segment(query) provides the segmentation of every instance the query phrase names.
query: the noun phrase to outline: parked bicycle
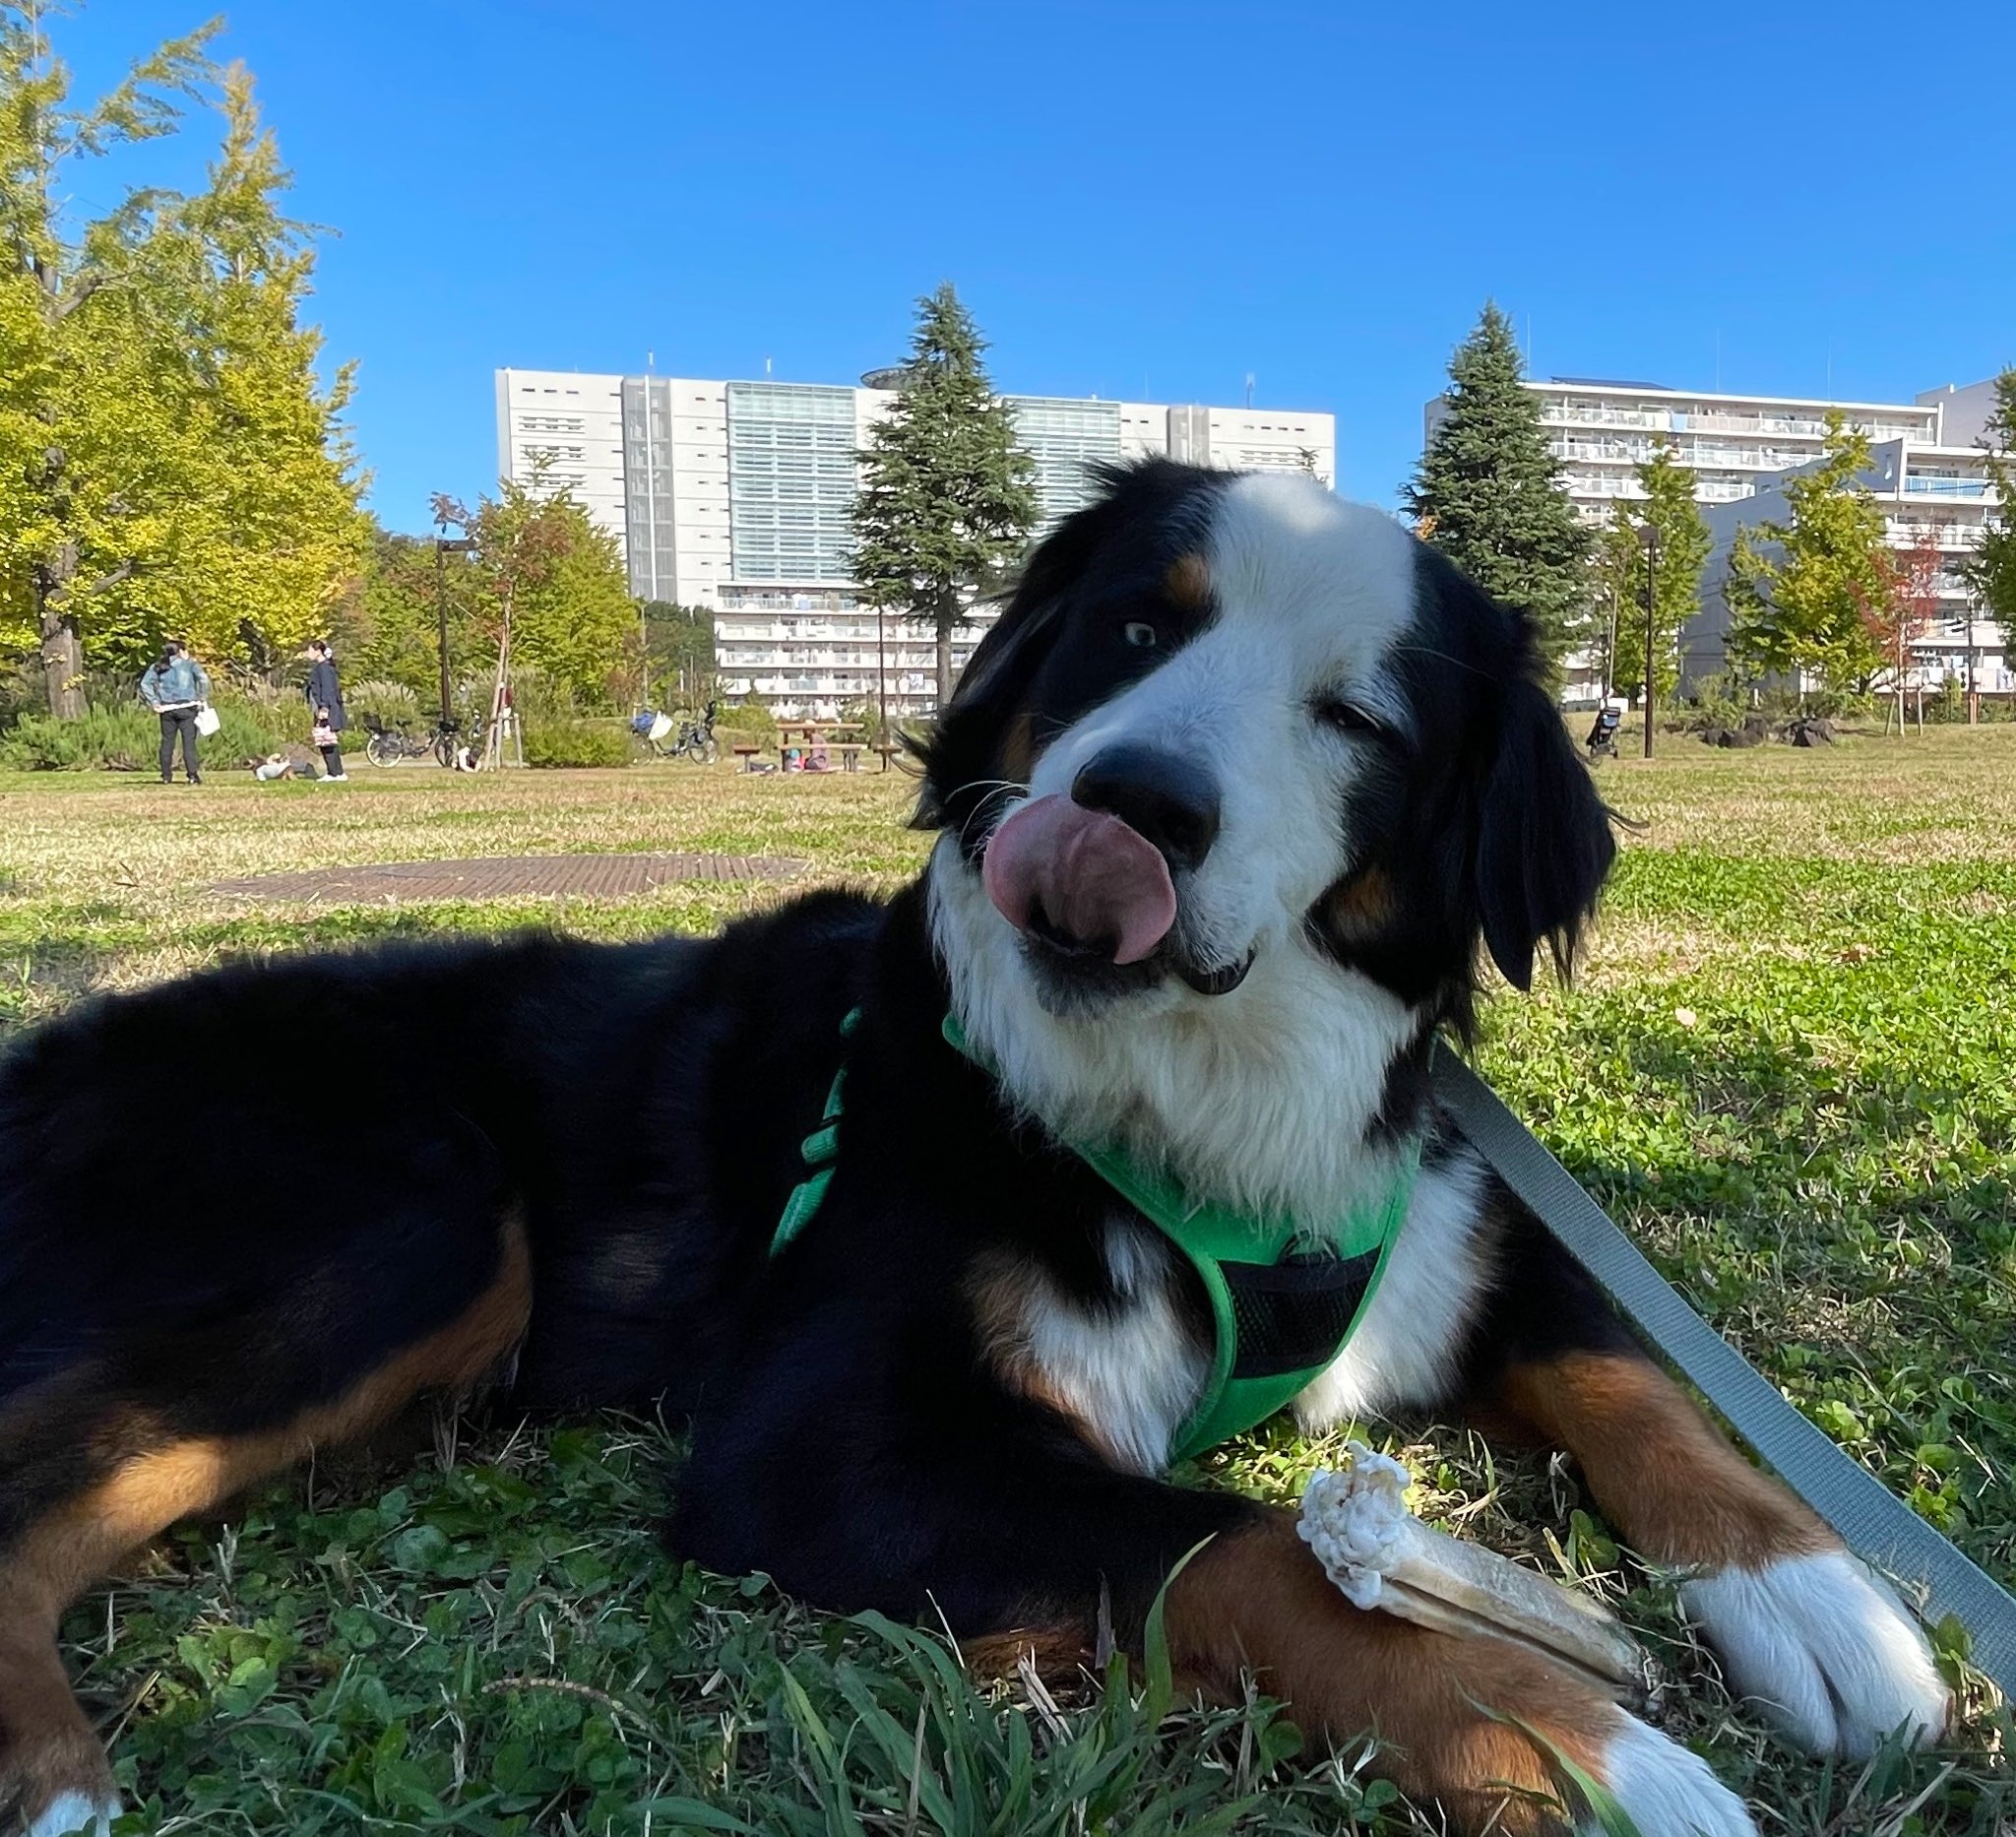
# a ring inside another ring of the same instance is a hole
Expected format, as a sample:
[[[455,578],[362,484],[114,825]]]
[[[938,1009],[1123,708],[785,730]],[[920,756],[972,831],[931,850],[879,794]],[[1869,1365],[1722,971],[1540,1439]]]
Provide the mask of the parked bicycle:
[[[406,761],[433,757],[443,768],[455,768],[460,756],[472,755],[480,743],[481,721],[473,717],[467,725],[453,716],[434,722],[423,735],[415,733],[410,723],[386,724],[367,712],[360,717],[369,734],[364,752],[372,764],[390,768]]]
[[[646,709],[631,719],[630,728],[656,758],[691,757],[696,763],[711,764],[717,759],[719,748],[714,729],[719,705],[711,701],[699,718],[677,721],[667,712]]]

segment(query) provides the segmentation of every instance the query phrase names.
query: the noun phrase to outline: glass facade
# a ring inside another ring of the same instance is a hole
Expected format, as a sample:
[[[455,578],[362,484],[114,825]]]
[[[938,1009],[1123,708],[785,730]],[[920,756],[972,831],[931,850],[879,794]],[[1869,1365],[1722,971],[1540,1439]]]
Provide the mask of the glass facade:
[[[1034,459],[1034,482],[1040,509],[1040,527],[1045,529],[1090,500],[1093,494],[1089,466],[1100,461],[1118,461],[1121,456],[1121,416],[1118,403],[1070,399],[1005,397],[1014,424],[1018,444]]]
[[[676,560],[674,536],[670,384],[656,377],[625,377],[621,383],[626,546],[630,592],[643,598],[668,601],[675,598]]]
[[[732,577],[739,582],[850,581],[850,513],[855,489],[855,393],[849,387],[730,381],[726,387],[729,522]]]

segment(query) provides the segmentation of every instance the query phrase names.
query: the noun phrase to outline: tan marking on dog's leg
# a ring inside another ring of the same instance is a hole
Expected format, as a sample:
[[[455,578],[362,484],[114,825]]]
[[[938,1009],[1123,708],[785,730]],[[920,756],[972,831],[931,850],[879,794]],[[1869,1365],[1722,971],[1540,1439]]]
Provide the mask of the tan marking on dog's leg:
[[[1570,1675],[1507,1641],[1442,1635],[1385,1614],[1354,1609],[1338,1593],[1283,1512],[1250,1528],[1219,1539],[1199,1552],[1169,1586],[1165,1615],[1172,1662],[1227,1700],[1236,1700],[1242,1672],[1251,1672],[1261,1689],[1286,1701],[1298,1725],[1317,1739],[1343,1742],[1372,1733],[1380,1744],[1375,1765],[1413,1797],[1435,1800],[1461,1830],[1525,1836],[1567,1829],[1558,1783],[1547,1758],[1521,1730],[1491,1716],[1515,1716],[1600,1779],[1606,1747],[1627,1721],[1613,1705]]]
[[[1661,1564],[1760,1566],[1776,1558],[1838,1548],[1838,1539],[1781,1483],[1751,1466],[1710,1423],[1676,1383],[1649,1360],[1633,1354],[1578,1352],[1511,1367],[1501,1386],[1505,1402],[1548,1440],[1577,1458],[1600,1508],[1640,1552]]]
[[[0,1812],[30,1818],[66,1791],[103,1804],[111,1797],[110,1772],[67,1682],[54,1642],[62,1613],[83,1588],[159,1531],[300,1458],[317,1445],[348,1439],[384,1421],[420,1391],[467,1387],[498,1363],[523,1335],[532,1298],[530,1254],[523,1228],[515,1224],[505,1230],[498,1277],[463,1315],[399,1353],[341,1396],[277,1428],[239,1436],[192,1438],[128,1460],[96,1487],[64,1501],[39,1519],[0,1556]]]

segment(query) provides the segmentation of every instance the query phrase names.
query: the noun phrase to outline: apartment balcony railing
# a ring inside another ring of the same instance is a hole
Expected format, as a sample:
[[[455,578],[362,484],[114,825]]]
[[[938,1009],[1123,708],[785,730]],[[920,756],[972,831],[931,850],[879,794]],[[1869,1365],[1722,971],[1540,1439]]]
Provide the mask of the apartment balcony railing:
[[[1976,545],[1982,525],[1935,524],[1912,524],[1890,521],[1886,525],[1886,541],[1894,547],[1907,548],[1929,546],[1940,549],[1967,550]]]
[[[1982,500],[1992,495],[1992,489],[1987,480],[1980,478],[1932,476],[1907,474],[1903,482],[1903,489],[1907,494]]]

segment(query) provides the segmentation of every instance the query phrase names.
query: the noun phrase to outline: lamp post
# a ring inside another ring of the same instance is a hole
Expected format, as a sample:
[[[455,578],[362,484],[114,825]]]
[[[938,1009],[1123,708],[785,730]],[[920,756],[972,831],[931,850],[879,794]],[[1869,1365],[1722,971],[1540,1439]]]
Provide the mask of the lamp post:
[[[452,718],[452,702],[449,654],[447,602],[445,587],[445,552],[468,553],[476,546],[472,539],[437,537],[435,540],[437,603],[437,635],[441,722],[445,724]]]
[[[1653,715],[1656,677],[1654,656],[1659,544],[1659,534],[1656,526],[1649,521],[1640,526],[1638,536],[1647,557],[1645,653],[1643,685],[1644,728],[1643,756],[1649,760],[1654,754]]]

